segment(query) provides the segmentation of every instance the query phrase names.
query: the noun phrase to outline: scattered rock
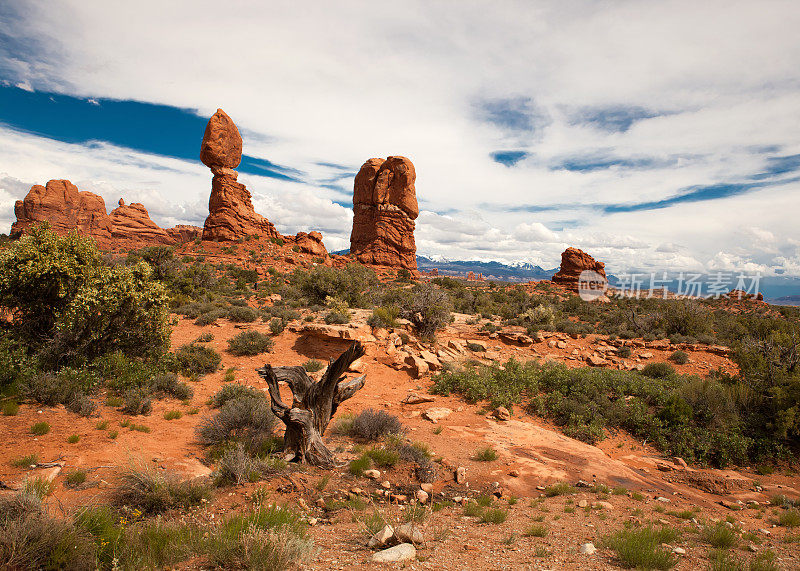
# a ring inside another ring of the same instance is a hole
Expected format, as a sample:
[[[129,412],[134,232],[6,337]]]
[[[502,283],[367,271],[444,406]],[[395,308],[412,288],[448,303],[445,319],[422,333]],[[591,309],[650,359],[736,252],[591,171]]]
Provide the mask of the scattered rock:
[[[511,416],[509,411],[505,407],[501,406],[495,409],[492,414],[495,419],[502,421],[506,421],[510,420]]]
[[[407,543],[402,543],[402,544],[380,551],[374,554],[371,561],[378,563],[384,563],[399,562],[413,560],[416,558],[416,549],[413,544]]]
[[[461,484],[465,482],[466,478],[466,468],[462,467],[458,467],[455,472],[455,481],[457,484]]]
[[[398,527],[395,533],[395,538],[402,543],[412,543],[416,545],[420,545],[425,542],[422,534],[418,527],[411,523],[407,523]]]
[[[578,501],[577,506],[580,508],[585,508],[589,506],[589,502],[585,499],[582,499]]]
[[[429,498],[429,494],[425,491],[421,489],[420,489],[416,491],[415,496],[418,502],[423,504],[427,502]]]
[[[367,545],[370,548],[382,547],[388,544],[388,543],[394,536],[394,529],[389,525],[385,525],[382,529],[373,535],[369,540]]]
[[[664,503],[670,503],[671,501],[671,500],[665,497],[660,496],[656,498],[656,502],[657,501]]]
[[[364,471],[364,476],[370,479],[376,480],[380,478],[381,474],[381,472],[375,469],[369,469]]]
[[[433,490],[433,484],[429,483],[422,483],[419,488],[429,494],[431,494]]]
[[[448,408],[429,408],[422,413],[422,418],[423,418],[435,424],[452,414],[452,410]]]
[[[591,555],[595,554],[597,550],[593,543],[588,542],[581,545],[579,549],[580,553],[586,555]]]
[[[672,549],[672,553],[676,554],[677,555],[684,555],[686,554],[686,550],[684,548],[678,547],[676,547]]]
[[[419,395],[414,392],[410,392],[401,402],[402,404],[411,405],[433,402],[436,399],[432,396],[428,395]]]

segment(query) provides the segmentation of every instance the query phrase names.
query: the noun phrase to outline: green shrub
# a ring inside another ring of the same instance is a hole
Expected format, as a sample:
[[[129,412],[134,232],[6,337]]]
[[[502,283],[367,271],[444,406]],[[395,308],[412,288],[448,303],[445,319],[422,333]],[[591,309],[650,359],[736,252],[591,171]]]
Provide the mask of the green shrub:
[[[453,305],[449,295],[445,292],[428,283],[423,283],[415,286],[411,292],[400,299],[400,305],[401,316],[411,321],[418,332],[422,337],[433,337],[437,331],[450,323]]]
[[[206,343],[210,342],[214,340],[214,335],[211,333],[203,333],[196,339],[195,343]]]
[[[39,436],[44,435],[50,432],[51,426],[46,422],[42,421],[34,424],[31,426],[30,431],[31,434]]]
[[[670,569],[677,564],[677,559],[661,544],[673,542],[677,537],[678,533],[675,529],[646,527],[634,529],[623,530],[607,536],[602,539],[602,544],[616,552],[617,557],[624,567],[642,569]]]
[[[363,307],[366,301],[366,293],[372,288],[378,285],[378,279],[373,271],[357,263],[352,263],[340,269],[332,268],[325,266],[316,266],[307,272],[299,269],[295,270],[290,279],[291,284],[296,287],[307,300],[309,304],[326,304],[327,298],[337,298],[345,301],[349,307]]]
[[[258,318],[259,314],[255,309],[245,306],[244,307],[238,306],[233,306],[228,310],[227,317],[231,322],[248,323],[252,323]]]
[[[64,477],[64,483],[65,487],[72,488],[76,488],[85,483],[87,476],[87,472],[84,470],[76,469],[66,473]]]
[[[264,393],[250,386],[238,384],[229,384],[224,386],[211,397],[209,403],[213,408],[218,408],[230,401],[241,398],[251,398],[262,399],[266,398]]]
[[[274,335],[278,335],[284,331],[285,327],[285,323],[282,319],[278,318],[273,318],[269,323],[270,332]]]
[[[49,368],[71,364],[81,364],[118,350],[132,356],[161,355],[168,347],[169,333],[167,326],[168,298],[163,285],[152,279],[152,270],[147,263],[141,262],[132,267],[107,264],[91,239],[83,238],[74,233],[62,238],[43,223],[0,252],[0,306],[12,312],[14,333],[40,355],[40,362]]]
[[[204,346],[192,344],[188,344],[180,347],[175,354],[176,365],[178,370],[186,376],[199,376],[217,371],[221,363],[222,358],[214,349]]]
[[[684,365],[688,363],[689,357],[687,353],[683,351],[678,350],[678,351],[673,352],[668,359],[679,365]]]
[[[735,545],[738,541],[738,536],[734,530],[726,525],[725,522],[720,522],[714,525],[706,525],[701,531],[700,535],[702,540],[716,548],[727,549]]]
[[[508,511],[504,509],[498,508],[487,509],[481,518],[481,522],[483,523],[500,524],[505,522],[508,516]]]
[[[30,454],[25,456],[14,459],[10,461],[10,464],[15,467],[29,469],[34,466],[39,462],[38,456],[35,454]]]
[[[533,524],[528,527],[524,534],[525,536],[530,537],[544,537],[548,534],[548,529],[545,525],[537,524]]]
[[[177,476],[168,473],[158,472],[150,468],[139,469],[131,468],[121,474],[121,480],[115,491],[114,500],[117,505],[134,507],[146,514],[159,513],[179,507],[187,507],[198,504],[204,499],[208,497],[208,487],[194,482],[180,480]]]
[[[469,342],[466,343],[466,348],[471,351],[476,352],[485,352],[486,350],[485,346],[481,344],[467,341]]]
[[[265,352],[269,352],[274,346],[274,340],[269,336],[254,330],[250,330],[238,334],[228,341],[228,352],[237,356],[254,356]]]
[[[248,451],[258,451],[273,445],[274,440],[275,418],[271,411],[270,404],[263,395],[259,398],[249,397],[236,398],[227,402],[220,407],[215,415],[202,421],[197,430],[201,442],[208,445],[220,445],[231,441],[242,442]]]
[[[655,363],[648,363],[641,372],[642,375],[652,378],[667,378],[675,375],[675,370],[670,364],[662,362]]]
[[[473,457],[473,460],[485,462],[489,462],[497,459],[497,453],[492,447],[488,446],[488,447],[481,448],[477,451]]]
[[[147,390],[142,389],[131,389],[123,395],[124,401],[122,408],[122,412],[131,416],[142,415],[149,415],[152,411],[152,400]]]
[[[80,435],[76,434],[72,434],[67,438],[67,442],[71,444],[79,443],[80,439]]]
[[[306,371],[311,373],[319,371],[323,369],[326,365],[322,362],[315,359],[311,359],[307,361],[302,365]]]
[[[553,497],[563,495],[569,495],[574,494],[578,491],[574,487],[565,482],[558,482],[560,483],[553,484],[546,487],[544,492],[545,496],[549,497]]]
[[[353,420],[349,432],[351,436],[368,441],[374,441],[392,434],[401,434],[404,430],[399,418],[383,410],[377,411],[370,409],[366,409],[357,415]]]
[[[385,329],[397,327],[397,319],[400,313],[400,309],[395,306],[374,307],[372,315],[367,320],[368,325],[374,329],[386,328]]]
[[[791,528],[800,526],[800,510],[796,509],[789,509],[781,513],[778,518],[778,524],[782,526]]]
[[[9,400],[2,403],[2,416],[16,416],[19,410],[19,404],[15,401]]]
[[[163,416],[165,420],[174,420],[182,418],[183,414],[181,411],[177,410],[169,410],[171,411],[166,411]]]

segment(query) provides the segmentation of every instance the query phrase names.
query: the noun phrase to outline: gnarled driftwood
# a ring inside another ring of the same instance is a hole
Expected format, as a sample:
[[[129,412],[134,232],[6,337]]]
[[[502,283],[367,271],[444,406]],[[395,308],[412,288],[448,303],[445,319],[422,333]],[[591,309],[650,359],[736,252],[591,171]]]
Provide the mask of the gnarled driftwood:
[[[322,467],[334,467],[338,465],[335,456],[325,445],[321,438],[339,404],[352,396],[365,385],[365,375],[345,381],[342,376],[352,363],[364,354],[364,350],[360,342],[356,341],[334,361],[329,362],[328,367],[319,382],[314,382],[308,375],[302,366],[284,367],[273,367],[267,364],[255,371],[267,382],[271,400],[272,413],[286,425],[284,440],[284,448],[287,461],[303,462]],[[285,381],[292,391],[293,401],[291,408],[282,401],[279,390],[279,381]]]

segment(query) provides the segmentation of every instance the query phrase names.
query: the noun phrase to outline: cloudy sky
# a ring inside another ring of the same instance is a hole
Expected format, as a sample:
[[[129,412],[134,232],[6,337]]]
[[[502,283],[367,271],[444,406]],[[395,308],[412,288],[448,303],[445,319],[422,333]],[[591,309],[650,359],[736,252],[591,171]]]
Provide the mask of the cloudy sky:
[[[588,251],[616,273],[637,269],[754,271],[800,276],[800,10],[797,1],[521,2],[231,2],[6,0],[0,3],[0,231],[7,231],[14,218],[12,205],[34,184],[61,177],[102,195],[110,209],[120,197],[145,204],[158,224],[203,224],[212,177],[197,157],[206,119],[220,106],[233,118],[243,133],[245,154],[239,179],[252,191],[255,207],[285,233],[318,228],[330,250],[349,247],[353,177],[366,158],[402,154],[415,162],[420,209],[416,235],[419,254],[450,258],[534,263],[547,268],[558,267],[560,251],[571,244]]]

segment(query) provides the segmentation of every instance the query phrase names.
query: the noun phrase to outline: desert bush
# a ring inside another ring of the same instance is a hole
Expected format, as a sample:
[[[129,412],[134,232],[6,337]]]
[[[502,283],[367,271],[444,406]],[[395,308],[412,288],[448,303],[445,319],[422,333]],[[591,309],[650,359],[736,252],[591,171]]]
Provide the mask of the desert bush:
[[[384,411],[376,411],[372,409],[366,409],[360,413],[354,418],[349,432],[351,436],[368,441],[374,441],[391,434],[399,434],[403,432],[403,428],[399,419],[395,416]]]
[[[167,349],[169,333],[167,326],[168,299],[163,285],[153,280],[151,268],[143,261],[132,267],[121,265],[107,265],[91,239],[81,238],[75,233],[61,238],[44,224],[33,229],[19,240],[0,252],[0,306],[12,313],[14,333],[37,353],[41,364],[50,369],[70,364],[81,365],[107,353],[119,350],[130,356],[144,356],[161,354]]]
[[[153,376],[151,385],[154,392],[160,395],[170,396],[180,400],[187,400],[192,398],[194,394],[193,389],[185,383],[179,380],[175,374],[171,373],[161,373]]]
[[[228,341],[228,352],[237,356],[254,356],[265,352],[269,352],[274,346],[274,340],[269,336],[254,330],[250,330],[238,334]]]
[[[116,505],[134,507],[146,514],[160,513],[174,508],[187,507],[198,504],[209,495],[207,486],[194,482],[182,480],[174,474],[159,472],[151,468],[130,468],[122,473],[120,482],[114,493],[114,501]]]
[[[39,436],[44,435],[50,432],[51,426],[46,422],[42,421],[42,422],[35,423],[31,426],[30,431],[31,434]]]
[[[350,319],[349,314],[333,311],[329,311],[325,316],[324,320],[326,324],[344,324],[349,323]]]
[[[64,477],[64,483],[65,487],[72,488],[76,488],[85,483],[87,476],[87,472],[84,470],[77,469],[66,473]]]
[[[122,412],[131,416],[142,415],[149,415],[152,411],[152,400],[149,393],[144,389],[132,389],[123,394],[124,403],[122,407]]]
[[[93,400],[83,393],[77,393],[65,404],[67,410],[84,417],[88,417],[97,409],[97,404]]]
[[[217,308],[210,311],[200,314],[196,319],[194,323],[199,326],[208,326],[214,324],[219,319],[227,317],[229,313],[227,309],[221,308]]]
[[[670,355],[669,360],[670,360],[679,365],[683,365],[688,363],[689,357],[687,353],[679,350],[674,352]]]
[[[508,510],[500,508],[492,508],[486,510],[481,517],[481,523],[500,524],[505,522],[508,516]]]
[[[285,467],[285,463],[281,460],[273,458],[259,458],[252,455],[247,451],[242,443],[237,443],[225,449],[220,458],[218,468],[217,484],[232,484],[239,485],[260,480],[266,476],[277,473]]]
[[[282,319],[278,318],[274,318],[270,320],[269,325],[270,330],[273,335],[278,335],[284,331],[286,324]]]
[[[259,315],[255,309],[246,306],[242,307],[238,306],[232,306],[228,311],[227,318],[233,322],[239,322],[250,323],[256,321]]]
[[[313,373],[322,370],[326,365],[322,362],[318,360],[314,359],[310,359],[303,364],[304,369],[308,372]]]
[[[211,333],[203,333],[196,339],[195,343],[206,343],[210,342],[214,340],[214,335]]]
[[[363,307],[366,301],[366,293],[379,283],[377,277],[373,271],[357,263],[352,263],[340,269],[330,268],[326,266],[316,266],[307,272],[299,269],[292,274],[290,281],[307,300],[309,304],[324,304],[328,298],[337,298],[345,301],[349,307]]]
[[[726,549],[731,547],[737,543],[739,538],[735,531],[726,525],[725,522],[718,522],[717,524],[704,526],[700,532],[700,536],[703,541],[710,544],[712,547]]]
[[[19,404],[14,400],[8,400],[2,403],[2,416],[17,416],[19,409]]]
[[[655,363],[648,363],[641,372],[641,374],[647,377],[654,378],[666,378],[675,375],[675,369],[670,364],[663,362],[659,362]]]
[[[615,552],[622,565],[626,567],[641,569],[670,569],[677,564],[677,558],[661,545],[675,540],[678,534],[676,530],[669,528],[661,528],[646,527],[642,528],[622,530],[602,538],[602,544]]]
[[[224,386],[211,397],[209,403],[213,408],[218,408],[230,401],[241,398],[251,398],[262,399],[266,398],[264,393],[250,386],[238,384],[229,384]]]
[[[493,461],[497,459],[497,454],[495,450],[491,447],[488,446],[478,449],[473,457],[473,460],[485,462]]]
[[[452,302],[448,294],[429,283],[424,283],[416,286],[404,297],[400,301],[401,316],[411,321],[421,336],[426,337],[431,337],[435,335],[436,331],[446,326],[451,321]]]
[[[374,329],[386,328],[387,329],[397,327],[397,319],[400,313],[400,309],[395,306],[374,307],[372,315],[367,319],[367,324]]]
[[[205,346],[193,344],[188,344],[180,347],[175,353],[176,368],[182,373],[188,376],[199,376],[217,371],[220,365],[222,358],[214,349]]]
[[[789,509],[779,514],[778,519],[778,524],[782,526],[791,528],[800,526],[800,510],[796,509]]]
[[[202,443],[209,445],[219,445],[231,441],[242,442],[249,451],[261,449],[265,444],[272,440],[275,427],[275,418],[271,411],[270,404],[263,395],[259,398],[242,397],[231,400],[222,405],[214,416],[204,420],[198,428],[198,434]]]

